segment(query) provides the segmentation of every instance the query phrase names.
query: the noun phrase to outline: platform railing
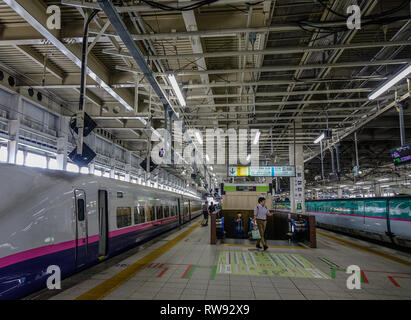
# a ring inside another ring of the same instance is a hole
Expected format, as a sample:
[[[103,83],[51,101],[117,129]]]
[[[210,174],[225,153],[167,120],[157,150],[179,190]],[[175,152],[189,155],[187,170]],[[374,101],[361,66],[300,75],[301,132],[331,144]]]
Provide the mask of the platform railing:
[[[275,210],[269,210],[275,214],[271,217],[268,217],[270,229],[267,228],[269,235],[267,239],[295,239],[302,238],[304,242],[307,242],[310,248],[317,248],[316,233],[316,225],[315,216],[311,215],[287,212],[283,212]],[[250,226],[247,222],[247,219],[253,218],[253,210],[222,210],[221,212],[228,222],[224,224],[228,229],[226,231],[230,237],[233,231],[230,225],[233,215],[237,214],[237,212],[241,213],[244,217],[244,226],[245,230],[249,230]],[[290,234],[290,227],[291,219],[299,221],[304,220],[308,228],[303,231],[302,233],[298,232],[295,234]],[[212,244],[216,244],[217,240],[217,228],[216,223],[218,211],[211,215],[210,242]]]
[[[211,213],[210,233],[210,244],[215,245],[217,242],[217,228],[216,224],[217,216],[220,212],[221,211],[220,209]]]

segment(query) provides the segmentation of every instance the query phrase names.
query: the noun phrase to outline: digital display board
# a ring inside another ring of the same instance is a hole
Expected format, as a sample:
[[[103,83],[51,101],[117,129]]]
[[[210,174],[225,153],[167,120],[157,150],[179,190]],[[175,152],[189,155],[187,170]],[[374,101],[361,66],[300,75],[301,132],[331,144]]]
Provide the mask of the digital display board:
[[[264,167],[262,166],[258,167],[236,166],[230,166],[228,169],[228,176],[231,177],[295,177],[295,166],[268,166]]]
[[[257,191],[257,190],[256,186],[236,186],[236,191]]]
[[[405,145],[391,150],[391,156],[393,160],[395,165],[400,165],[402,164],[411,162],[411,143]]]

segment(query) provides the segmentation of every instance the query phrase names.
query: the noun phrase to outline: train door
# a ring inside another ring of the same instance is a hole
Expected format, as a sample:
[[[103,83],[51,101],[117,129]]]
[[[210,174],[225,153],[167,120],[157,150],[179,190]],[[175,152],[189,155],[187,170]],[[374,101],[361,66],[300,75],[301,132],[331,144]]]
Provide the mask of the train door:
[[[107,256],[108,252],[108,198],[108,194],[106,190],[98,190],[98,213],[99,233],[99,237],[98,256],[103,257]]]
[[[75,228],[75,263],[77,267],[81,267],[87,263],[88,255],[88,226],[87,205],[86,192],[82,189],[74,189],[75,209],[75,221],[76,219]]]
[[[191,202],[189,199],[188,204],[189,217],[189,221],[193,220],[192,219],[192,211]]]

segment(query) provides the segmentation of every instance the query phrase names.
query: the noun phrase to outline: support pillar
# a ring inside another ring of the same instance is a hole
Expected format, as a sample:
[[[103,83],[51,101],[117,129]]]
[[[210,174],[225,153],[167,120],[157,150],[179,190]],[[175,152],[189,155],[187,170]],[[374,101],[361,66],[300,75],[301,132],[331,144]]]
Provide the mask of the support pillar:
[[[22,97],[19,93],[13,96],[12,103],[12,109],[9,115],[9,128],[8,132],[9,136],[9,140],[7,146],[7,162],[12,164],[16,164],[19,140],[20,118],[22,111],[23,102]]]
[[[143,172],[141,168],[139,168],[138,171],[138,175],[137,180],[138,184],[139,184],[141,185],[143,181]]]
[[[93,150],[95,150],[96,142],[96,136],[93,132],[93,134],[89,135],[88,139],[89,147]],[[95,158],[88,166],[89,170],[89,174],[94,174],[95,168]]]
[[[67,132],[69,132],[69,121],[68,117],[61,116],[59,124],[59,130],[57,141],[57,153],[56,158],[57,166],[57,170],[61,170],[65,171],[67,168],[67,147],[68,139]]]
[[[18,120],[9,120],[9,139],[7,146],[7,162],[11,164],[16,164],[18,148],[19,134],[20,121]]]
[[[27,158],[28,152],[27,150],[23,150],[23,165],[26,166],[27,162]]]
[[[46,168],[49,169],[50,169],[50,159],[49,155],[46,155]]]
[[[375,184],[375,188],[374,192],[375,190],[374,194],[375,192],[375,197],[381,197],[381,185],[379,184]]]
[[[295,165],[295,177],[290,178],[290,200],[291,212],[301,213],[305,213],[305,201],[304,178],[304,161],[303,144],[289,144],[289,165]],[[301,120],[295,122],[296,128],[301,128]]]
[[[401,102],[398,107],[399,115],[399,120],[400,134],[400,138],[401,146],[405,145],[405,131],[404,118],[404,114],[403,105]]]
[[[125,180],[126,182],[130,182],[131,180],[130,174],[131,168],[131,157],[132,155],[130,151],[126,151],[126,157],[125,174]]]
[[[335,148],[331,147],[328,149],[330,150],[331,160],[331,170],[333,174],[336,172],[335,167],[334,149]]]
[[[115,179],[115,147],[113,142],[112,147],[112,149],[110,163],[110,178]]]

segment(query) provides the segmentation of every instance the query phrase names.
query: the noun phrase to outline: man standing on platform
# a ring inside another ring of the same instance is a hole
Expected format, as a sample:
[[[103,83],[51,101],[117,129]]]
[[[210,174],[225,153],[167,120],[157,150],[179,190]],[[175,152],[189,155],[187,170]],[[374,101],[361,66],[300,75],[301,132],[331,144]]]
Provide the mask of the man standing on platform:
[[[270,212],[265,205],[265,198],[263,197],[259,197],[258,201],[258,205],[254,208],[254,225],[257,225],[260,235],[261,239],[257,241],[256,247],[259,249],[263,249],[262,248],[260,244],[262,244],[265,252],[268,247],[265,242],[264,236],[265,228],[266,230],[267,217],[272,215],[274,214]]]

